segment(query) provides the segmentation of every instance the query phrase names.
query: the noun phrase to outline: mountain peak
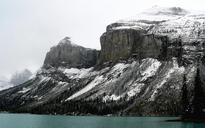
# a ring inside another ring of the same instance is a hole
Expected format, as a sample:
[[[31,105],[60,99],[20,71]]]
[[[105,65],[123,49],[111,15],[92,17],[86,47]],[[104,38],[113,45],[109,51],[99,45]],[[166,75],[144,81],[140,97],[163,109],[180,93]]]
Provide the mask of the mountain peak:
[[[167,7],[153,6],[153,7],[149,9],[142,13],[153,15],[176,15],[183,16],[189,13],[188,11],[180,7]]]
[[[90,67],[96,64],[97,56],[97,52],[96,50],[83,47],[72,42],[70,37],[66,37],[60,41],[58,45],[52,47],[48,53],[47,54],[44,63],[44,67],[51,67],[49,66],[56,67],[70,67],[74,68],[79,67],[83,68],[86,67]]]
[[[64,44],[68,44],[74,46],[79,46],[77,44],[73,43],[70,37],[66,37],[62,39],[59,43],[59,45]]]

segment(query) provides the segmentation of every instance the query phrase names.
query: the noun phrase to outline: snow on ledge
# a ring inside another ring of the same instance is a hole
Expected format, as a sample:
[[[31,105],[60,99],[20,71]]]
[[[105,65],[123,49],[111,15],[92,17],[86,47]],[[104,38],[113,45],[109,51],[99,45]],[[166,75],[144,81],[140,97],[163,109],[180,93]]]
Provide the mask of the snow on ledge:
[[[114,94],[110,95],[112,96],[107,95],[103,97],[103,101],[105,102],[110,101],[115,101],[119,100],[122,96],[117,96]]]
[[[87,69],[83,68],[81,69],[75,68],[65,69],[64,72],[68,78],[72,79],[81,78],[85,78],[85,77],[90,75],[90,74],[93,69],[93,67]]]
[[[148,58],[149,59],[145,59],[144,62],[146,63],[147,62],[151,64],[151,65],[148,66],[145,71],[142,72],[142,76],[143,76],[141,79],[141,81],[143,81],[152,76],[154,76],[161,65],[161,62],[156,59]]]
[[[28,92],[31,88],[23,88],[22,90],[17,93],[24,93]]]

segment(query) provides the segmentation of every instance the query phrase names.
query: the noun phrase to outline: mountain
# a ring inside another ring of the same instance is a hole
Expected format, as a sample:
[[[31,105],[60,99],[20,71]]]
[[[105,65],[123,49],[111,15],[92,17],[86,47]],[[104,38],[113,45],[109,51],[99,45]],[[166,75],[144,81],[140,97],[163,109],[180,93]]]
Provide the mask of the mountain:
[[[185,81],[187,84],[188,97],[191,105],[191,100],[193,99],[194,83],[197,69],[200,68],[200,79],[204,82],[205,58],[204,60],[205,34],[205,13],[188,11],[178,7],[164,8],[156,6],[141,13],[134,17],[118,21],[107,26],[106,32],[100,37],[101,51],[86,48],[74,44],[69,37],[64,38],[58,45],[53,47],[47,54],[43,65],[34,78],[25,83],[7,90],[0,92],[0,105],[1,111],[39,113],[54,114],[91,114],[104,115],[108,114],[125,115],[135,115],[142,116],[149,115],[157,116],[178,115],[182,113],[182,88]]]
[[[27,69],[22,70],[24,71],[17,72],[11,76],[10,83],[12,83],[14,85],[19,85],[29,80],[32,75],[32,72]]]
[[[17,72],[11,76],[11,78],[9,81],[8,79],[4,77],[0,77],[0,91],[8,89],[17,85],[19,85],[27,81],[31,78],[32,74],[28,69],[26,69],[20,72]]]
[[[27,81],[31,78],[32,74],[28,69],[26,69],[20,72],[16,72],[16,73],[12,75],[10,80],[4,77],[0,77],[0,91],[3,90],[5,90],[9,88],[14,87],[14,86],[19,85]]]

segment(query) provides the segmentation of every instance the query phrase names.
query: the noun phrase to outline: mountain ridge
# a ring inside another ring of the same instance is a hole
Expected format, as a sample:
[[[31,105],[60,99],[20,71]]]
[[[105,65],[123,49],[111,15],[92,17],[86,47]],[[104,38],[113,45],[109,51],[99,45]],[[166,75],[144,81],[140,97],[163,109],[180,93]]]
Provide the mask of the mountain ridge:
[[[205,15],[198,15],[192,16],[186,10],[178,8],[163,9],[160,13],[154,12],[149,20],[150,14],[139,14],[140,20],[128,20],[120,21],[108,25],[105,33],[100,37],[101,51],[85,48],[72,43],[68,37],[64,38],[58,45],[53,47],[47,54],[45,60],[44,65],[34,78],[19,86],[9,89],[0,92],[0,111],[23,112],[35,113],[83,115],[88,114],[105,115],[109,114],[122,115],[154,116],[179,115],[182,113],[182,106],[181,102],[182,88],[184,81],[183,77],[187,78],[188,97],[191,105],[191,100],[193,96],[194,81],[197,68],[200,68],[200,78],[204,81],[204,54],[205,38],[200,38],[204,35],[205,29]],[[166,15],[157,21],[152,20],[166,14]]]

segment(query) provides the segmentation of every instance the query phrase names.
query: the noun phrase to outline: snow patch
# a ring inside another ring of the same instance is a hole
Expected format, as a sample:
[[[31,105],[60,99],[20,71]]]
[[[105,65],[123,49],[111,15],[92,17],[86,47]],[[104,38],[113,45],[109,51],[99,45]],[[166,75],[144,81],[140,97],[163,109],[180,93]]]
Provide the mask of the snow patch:
[[[71,100],[89,91],[95,87],[97,85],[103,81],[107,80],[104,78],[102,77],[104,76],[97,76],[94,80],[85,87],[71,96],[64,101],[68,101]]]
[[[65,69],[64,73],[65,73],[68,78],[73,79],[80,78],[84,78],[90,75],[92,70],[93,70],[93,66],[92,68],[84,69],[86,68],[79,69],[75,68]]]
[[[58,85],[64,85],[69,83],[60,81],[59,83],[58,81]]]
[[[117,77],[118,74],[123,73],[123,70],[130,66],[130,64],[119,63],[117,64],[113,67],[112,68],[110,72],[108,73],[111,74],[115,77]]]
[[[144,29],[140,26],[118,26],[120,27],[115,27],[114,30],[127,29],[132,29],[137,30]]]
[[[42,82],[46,82],[50,80],[51,78],[52,77],[42,76],[41,74],[40,78],[41,80],[39,82],[40,85]]]
[[[197,47],[195,46],[189,46],[187,45],[183,47],[185,49],[183,50],[188,50],[193,51],[197,50]]]
[[[20,91],[17,92],[20,93],[25,93],[29,91],[30,90],[32,89],[30,88],[24,88]]]
[[[161,82],[158,83],[155,88],[153,93],[150,98],[149,101],[154,101],[155,99],[156,94],[158,93],[158,89],[162,87],[171,77],[171,74],[175,72],[177,72],[179,74],[183,73],[185,70],[185,68],[183,66],[181,67],[180,68],[177,62],[177,59],[175,58],[171,59],[173,60],[173,67],[168,70],[163,77],[162,79],[161,77]]]
[[[128,98],[129,100],[129,98],[134,96],[139,93],[140,93],[141,89],[145,84],[143,83],[136,83],[136,85],[135,83],[131,89],[130,87],[130,91],[127,92]]]
[[[146,61],[144,60],[146,62],[148,62],[152,64],[146,68],[147,69],[140,74],[144,77],[142,77],[141,80],[142,81],[143,81],[152,76],[155,75],[155,74],[160,66],[161,66],[161,62],[160,62],[156,59],[148,58],[150,59],[146,59]]]
[[[116,101],[120,99],[121,97],[122,96],[117,96],[114,94],[110,95],[112,96],[107,95],[103,97],[103,101],[105,102],[110,101]]]

